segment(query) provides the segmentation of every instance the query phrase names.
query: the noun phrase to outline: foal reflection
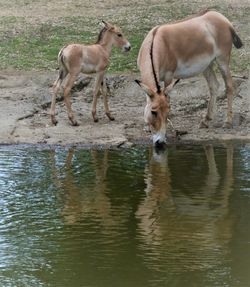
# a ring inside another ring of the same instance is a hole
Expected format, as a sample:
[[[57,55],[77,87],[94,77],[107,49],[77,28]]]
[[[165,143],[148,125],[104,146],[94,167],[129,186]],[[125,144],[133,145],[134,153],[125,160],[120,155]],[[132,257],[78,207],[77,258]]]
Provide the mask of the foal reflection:
[[[83,171],[78,167],[74,169],[74,160],[75,150],[71,148],[68,152],[64,168],[65,171],[63,179],[59,179],[59,173],[56,177],[58,183],[63,191],[63,201],[64,203],[62,213],[65,223],[69,224],[73,224],[80,220],[89,216],[105,225],[112,225],[112,218],[110,215],[110,200],[106,193],[106,178],[108,167],[108,150],[106,150],[102,153],[96,150],[90,151],[92,168],[88,179],[86,181],[86,173],[83,181],[81,174]]]

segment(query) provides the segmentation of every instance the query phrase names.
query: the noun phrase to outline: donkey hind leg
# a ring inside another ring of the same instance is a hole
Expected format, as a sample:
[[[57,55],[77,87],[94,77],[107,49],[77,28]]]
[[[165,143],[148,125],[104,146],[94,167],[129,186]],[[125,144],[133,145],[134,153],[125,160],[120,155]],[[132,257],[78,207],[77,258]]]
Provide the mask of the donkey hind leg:
[[[103,97],[105,112],[105,113],[109,119],[110,120],[112,121],[116,119],[111,115],[109,108],[108,102],[107,89],[106,80],[104,76],[103,79],[103,80],[101,84],[101,90]]]
[[[73,87],[75,79],[76,79],[76,75],[74,74],[69,74],[69,78],[68,76],[67,81],[64,88],[64,101],[67,109],[68,117],[70,121],[73,126],[78,126],[78,124],[76,120],[71,106],[70,95],[71,88]]]
[[[226,128],[232,128],[232,124],[233,114],[232,110],[233,92],[233,86],[231,73],[229,67],[229,57],[225,57],[221,56],[216,59],[218,66],[222,75],[223,79],[225,83],[225,87],[227,100],[228,104],[227,112],[227,116],[226,125],[225,123]]]
[[[67,75],[69,73],[65,72],[67,71],[61,70],[60,69],[59,74],[53,85],[52,92],[51,108],[51,112],[50,112],[52,124],[55,125],[58,123],[55,117],[55,112],[56,98],[59,90],[63,81]]]
[[[203,74],[208,84],[210,96],[208,104],[207,112],[205,116],[202,120],[200,124],[200,128],[208,128],[208,122],[214,118],[214,114],[216,109],[216,97],[218,93],[219,83],[216,77],[215,73],[213,69],[213,63],[209,65],[209,66],[204,72]]]

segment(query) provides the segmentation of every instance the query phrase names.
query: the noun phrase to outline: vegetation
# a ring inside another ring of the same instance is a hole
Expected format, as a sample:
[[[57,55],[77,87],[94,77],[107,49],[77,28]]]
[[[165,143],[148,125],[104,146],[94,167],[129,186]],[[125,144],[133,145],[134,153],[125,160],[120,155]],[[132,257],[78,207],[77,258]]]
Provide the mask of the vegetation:
[[[185,17],[186,16],[202,9],[190,5],[183,0],[176,4],[172,1],[163,1],[158,0],[153,2],[149,1],[138,1],[138,6],[135,11],[135,3],[131,2],[124,6],[118,1],[114,13],[111,14],[109,5],[103,7],[100,13],[104,12],[101,19],[100,16],[93,13],[95,5],[100,5],[93,0],[93,9],[89,8],[91,12],[86,18],[83,7],[79,1],[75,1],[72,11],[66,12],[62,9],[62,14],[54,18],[49,14],[39,18],[26,17],[21,12],[16,16],[1,16],[0,25],[0,35],[1,39],[0,50],[0,69],[6,69],[10,67],[15,69],[26,70],[53,70],[57,68],[57,54],[61,47],[68,43],[91,43],[95,42],[100,29],[99,23],[102,18],[121,27],[132,45],[132,51],[125,55],[117,49],[113,49],[110,65],[108,72],[120,72],[137,71],[136,60],[141,43],[146,34],[153,26]],[[243,72],[249,69],[249,54],[244,47],[240,52],[234,50],[232,56],[232,67],[235,72]],[[247,23],[249,9],[235,13],[230,14],[226,8],[227,1],[220,1],[220,8],[213,6],[231,19],[239,22],[239,26]],[[21,4],[17,1],[9,5],[24,5],[28,8],[33,9],[32,3],[39,8],[43,1],[30,1],[26,0]],[[5,3],[4,9],[11,10],[14,6],[10,7]],[[241,19],[237,18],[239,12]],[[83,15],[79,15],[71,16],[78,13]],[[243,34],[248,34],[246,30]],[[61,12],[60,8],[56,8]]]

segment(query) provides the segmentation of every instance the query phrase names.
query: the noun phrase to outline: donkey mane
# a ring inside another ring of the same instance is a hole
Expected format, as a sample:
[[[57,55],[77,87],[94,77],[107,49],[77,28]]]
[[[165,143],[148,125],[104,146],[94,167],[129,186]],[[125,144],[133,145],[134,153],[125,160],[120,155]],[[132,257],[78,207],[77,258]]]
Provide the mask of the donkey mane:
[[[185,18],[178,20],[175,21],[170,24],[175,24],[184,22],[191,19],[205,15],[207,12],[212,11],[212,10],[208,8],[208,9],[203,10],[195,14],[188,16]]]
[[[152,69],[153,75],[155,82],[158,95],[161,91],[161,87],[157,78],[157,77],[154,65],[153,53],[154,39],[157,32],[159,26],[154,29],[152,37],[152,41],[150,50],[150,54]],[[172,23],[173,24],[180,23],[194,18],[202,16],[205,14],[210,11],[210,9],[206,9],[180,20],[178,20]],[[100,36],[103,32],[102,30],[99,35]]]
[[[105,28],[104,26],[101,31],[100,31],[97,39],[96,44],[100,44],[100,43],[102,40],[104,35],[107,30],[106,26]]]
[[[158,81],[154,65],[153,54],[154,38],[156,33],[158,29],[157,27],[153,32],[152,43],[151,42],[150,55],[152,67],[152,70],[156,86],[157,90],[158,95],[161,91],[161,87]]]

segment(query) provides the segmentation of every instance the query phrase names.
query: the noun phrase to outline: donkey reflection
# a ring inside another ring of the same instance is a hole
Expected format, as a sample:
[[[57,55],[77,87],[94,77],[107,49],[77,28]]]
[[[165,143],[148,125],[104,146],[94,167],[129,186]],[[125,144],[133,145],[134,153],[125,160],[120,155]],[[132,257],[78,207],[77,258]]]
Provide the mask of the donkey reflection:
[[[111,205],[109,197],[105,194],[106,188],[106,178],[108,167],[108,155],[109,151],[105,150],[102,157],[99,156],[99,152],[96,150],[91,150],[91,158],[95,172],[95,176],[93,180],[94,185],[88,186],[88,182],[81,186],[76,183],[76,177],[74,176],[73,165],[74,149],[70,149],[68,152],[65,165],[65,177],[62,179],[59,178],[59,173],[54,165],[54,177],[58,186],[63,189],[64,193],[63,195],[64,205],[62,212],[62,216],[67,224],[74,224],[82,218],[91,213],[100,218],[103,225],[108,226],[113,225],[110,208]]]
[[[162,154],[162,159],[157,161],[152,157],[145,169],[146,197],[143,202],[139,205],[136,216],[139,221],[139,227],[141,235],[146,245],[153,249],[153,252],[158,252],[158,248],[159,244],[163,246],[160,250],[165,250],[169,259],[178,260],[183,263],[183,268],[199,269],[211,259],[211,264],[216,264],[212,255],[219,256],[223,256],[223,248],[228,242],[232,235],[232,219],[229,214],[229,199],[231,192],[231,188],[233,181],[233,148],[230,144],[226,148],[227,158],[225,179],[222,183],[215,159],[213,146],[204,146],[208,167],[208,171],[205,177],[203,187],[192,192],[192,196],[187,195],[183,189],[178,191],[174,189],[172,171],[166,158],[166,154]],[[184,188],[186,186],[185,178],[182,178]],[[191,257],[192,259],[192,265],[188,264]],[[213,250],[220,250],[218,253]]]

